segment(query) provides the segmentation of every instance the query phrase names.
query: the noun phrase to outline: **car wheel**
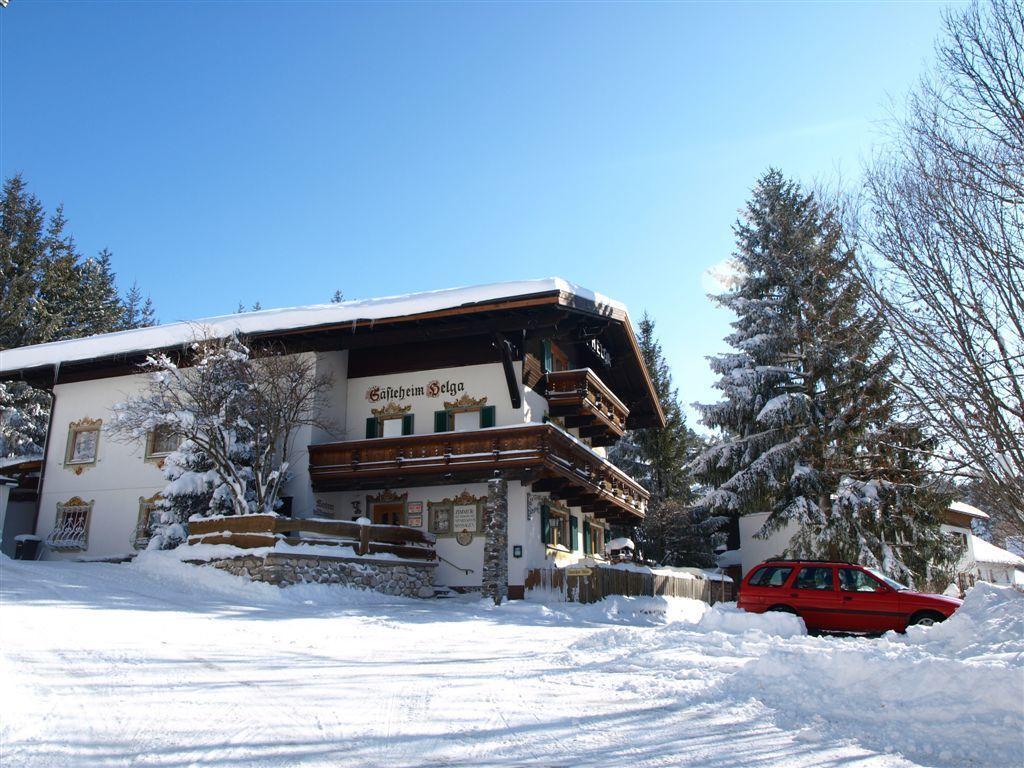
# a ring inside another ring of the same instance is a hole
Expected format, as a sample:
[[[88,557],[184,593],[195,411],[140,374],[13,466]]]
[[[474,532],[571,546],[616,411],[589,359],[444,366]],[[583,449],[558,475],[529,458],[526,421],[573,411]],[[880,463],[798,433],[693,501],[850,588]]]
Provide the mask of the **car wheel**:
[[[908,625],[928,627],[933,626],[945,620],[944,616],[938,613],[932,612],[923,612],[913,615]]]

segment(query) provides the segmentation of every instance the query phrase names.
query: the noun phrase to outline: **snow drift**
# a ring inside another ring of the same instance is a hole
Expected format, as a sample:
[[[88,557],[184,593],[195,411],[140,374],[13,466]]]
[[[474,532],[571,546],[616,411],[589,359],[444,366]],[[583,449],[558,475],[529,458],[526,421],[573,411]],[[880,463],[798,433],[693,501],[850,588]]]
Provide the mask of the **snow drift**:
[[[727,694],[753,697],[777,711],[777,722],[784,727],[812,727],[838,736],[856,738],[861,744],[885,752],[898,752],[925,765],[965,767],[1020,766],[1024,747],[1024,593],[981,583],[969,592],[964,605],[949,621],[931,628],[912,628],[906,637],[891,633],[875,643],[858,639],[807,638],[797,646],[776,646],[744,667],[723,686]]]
[[[764,634],[781,638],[788,638],[806,634],[806,628],[802,619],[795,615],[781,612],[751,613],[737,607],[735,603],[717,603],[700,620],[698,626],[701,630],[731,633],[742,633],[755,630]]]

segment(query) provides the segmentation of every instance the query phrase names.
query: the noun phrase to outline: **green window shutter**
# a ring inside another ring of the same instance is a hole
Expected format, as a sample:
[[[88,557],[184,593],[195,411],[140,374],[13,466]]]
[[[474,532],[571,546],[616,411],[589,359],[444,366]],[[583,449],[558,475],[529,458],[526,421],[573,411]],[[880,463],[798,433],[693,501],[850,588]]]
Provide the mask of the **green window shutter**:
[[[541,541],[546,544],[550,541],[550,517],[547,505],[542,504],[540,521],[541,525]]]
[[[370,439],[378,437],[378,427],[379,423],[376,417],[371,417],[366,419],[366,438]]]
[[[435,411],[434,416],[434,432],[445,432],[449,431],[448,426],[449,422],[448,413],[445,409],[439,411]]]
[[[578,519],[575,515],[570,515],[569,520],[569,525],[570,551],[577,551],[578,547],[577,541],[578,527]]]
[[[483,407],[480,411],[480,428],[486,428],[495,426],[496,416],[496,407],[492,405]]]
[[[592,547],[591,526],[589,521],[584,521],[583,526],[583,550],[584,554],[592,554]]]
[[[406,414],[402,416],[402,435],[410,435],[414,433],[414,414]]]
[[[553,366],[552,347],[550,340],[543,340],[543,365],[545,373],[552,371]]]

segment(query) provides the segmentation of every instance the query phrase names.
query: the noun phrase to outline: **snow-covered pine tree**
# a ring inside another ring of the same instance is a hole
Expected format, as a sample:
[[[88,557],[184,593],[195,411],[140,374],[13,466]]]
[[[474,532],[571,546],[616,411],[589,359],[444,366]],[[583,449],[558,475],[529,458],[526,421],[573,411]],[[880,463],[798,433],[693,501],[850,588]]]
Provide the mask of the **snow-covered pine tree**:
[[[739,274],[734,287],[713,299],[735,313],[734,331],[725,339],[736,351],[711,358],[724,399],[712,405],[698,405],[705,425],[720,432],[721,438],[692,463],[696,476],[710,488],[697,505],[712,513],[738,515],[768,510],[764,535],[795,521],[800,530],[787,554],[806,557],[840,557],[875,565],[897,578],[926,578],[911,542],[940,542],[935,502],[924,489],[926,478],[910,430],[899,424],[889,372],[891,358],[879,352],[880,324],[862,309],[862,292],[851,268],[854,250],[844,244],[843,229],[834,215],[775,169],[759,179],[742,220],[736,225],[737,249],[733,258]],[[873,493],[886,502],[868,505]]]
[[[687,425],[668,363],[656,335],[654,320],[646,312],[639,323],[639,346],[666,419],[666,427],[630,430],[610,452],[609,459],[652,492],[644,522],[633,532],[638,548],[638,556],[671,565],[709,566],[714,564],[714,551],[718,538],[718,531],[725,519],[704,510],[694,510],[688,505],[693,497],[693,480],[687,465],[700,444],[700,439]]]
[[[83,262],[72,237],[65,231],[67,221],[60,205],[47,220],[43,205],[28,189],[22,178],[16,175],[5,180],[0,198],[0,350],[121,329],[124,310],[113,286],[113,275],[108,251],[92,267]],[[0,457],[36,455],[42,451],[50,405],[49,394],[17,381],[0,383]],[[142,318],[152,320],[152,304],[147,300],[142,309]],[[98,296],[101,311],[95,311]]]

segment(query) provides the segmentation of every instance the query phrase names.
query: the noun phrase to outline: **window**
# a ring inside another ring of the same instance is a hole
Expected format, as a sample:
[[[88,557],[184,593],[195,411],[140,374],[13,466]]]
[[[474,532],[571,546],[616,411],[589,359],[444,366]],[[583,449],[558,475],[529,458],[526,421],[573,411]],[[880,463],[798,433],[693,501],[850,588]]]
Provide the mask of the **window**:
[[[547,505],[541,505],[541,539],[547,546],[569,548],[569,521],[570,515],[567,510],[558,509]]]
[[[846,592],[880,592],[884,591],[883,585],[877,580],[865,572],[858,569],[848,568],[840,568],[838,570],[840,589]]]
[[[466,394],[454,401],[444,403],[444,410],[435,411],[434,422],[435,432],[459,431],[468,431],[495,426],[496,411],[495,406],[487,406],[487,397],[473,398]]]
[[[156,427],[148,433],[147,438],[145,457],[147,459],[157,459],[165,457],[177,449],[179,444],[179,437],[169,427],[162,425]]]
[[[799,589],[821,590],[825,591],[833,589],[833,569],[830,567],[804,567],[799,572],[794,584],[794,588]]]
[[[590,522],[590,545],[589,554],[603,556],[605,543],[605,527]]]
[[[570,370],[570,362],[567,355],[555,344],[549,340],[545,340],[543,344],[544,358],[544,366],[545,372],[554,372]]]
[[[406,509],[408,498],[408,493],[399,494],[387,489],[376,495],[366,495],[367,515],[374,525],[406,525]]]
[[[372,416],[366,419],[365,438],[370,439],[381,437],[392,437],[404,435],[410,435],[414,433],[414,415],[410,413],[412,406],[401,406],[395,402],[389,402],[385,407],[370,410]]]
[[[136,528],[132,540],[132,544],[135,549],[145,549],[160,523],[160,513],[157,503],[159,499],[159,493],[148,499],[139,497],[139,509]]]
[[[765,587],[780,587],[784,585],[792,572],[792,568],[787,566],[765,566],[756,571],[748,582],[750,586]]]
[[[46,540],[47,544],[52,548],[58,550],[87,550],[88,531],[93,501],[87,503],[78,497],[74,497],[65,503],[57,503],[57,512],[54,526]]]
[[[65,457],[65,465],[75,468],[78,472],[84,467],[93,465],[97,462],[99,437],[102,421],[84,418],[69,425],[68,438]]]

